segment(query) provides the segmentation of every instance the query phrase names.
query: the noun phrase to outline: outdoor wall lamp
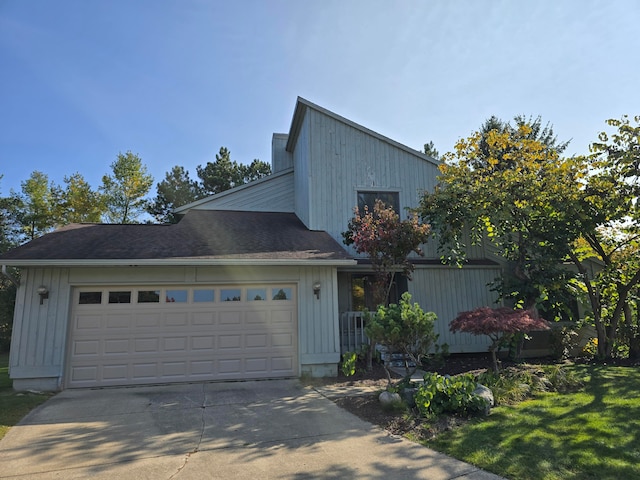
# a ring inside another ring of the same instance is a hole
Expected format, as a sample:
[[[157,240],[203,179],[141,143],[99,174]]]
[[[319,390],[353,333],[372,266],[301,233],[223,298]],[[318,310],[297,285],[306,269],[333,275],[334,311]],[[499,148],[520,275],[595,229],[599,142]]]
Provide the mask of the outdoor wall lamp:
[[[313,285],[313,292],[315,295],[318,300],[320,297],[320,292],[321,286],[320,282],[315,282]]]
[[[49,293],[48,289],[44,286],[40,286],[39,288],[38,286],[37,292],[40,297],[40,305],[42,305],[44,300],[49,298]]]

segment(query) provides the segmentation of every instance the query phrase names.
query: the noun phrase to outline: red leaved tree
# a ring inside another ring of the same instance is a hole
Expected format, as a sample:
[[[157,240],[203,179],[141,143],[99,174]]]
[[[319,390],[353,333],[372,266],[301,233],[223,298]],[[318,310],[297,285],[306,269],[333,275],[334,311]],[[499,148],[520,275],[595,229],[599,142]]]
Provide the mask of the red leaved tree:
[[[519,333],[523,333],[538,330],[547,330],[551,328],[549,322],[540,318],[531,310],[516,310],[506,307],[496,308],[482,307],[469,311],[461,312],[450,324],[450,332],[467,332],[476,335],[488,335],[493,342],[488,349],[491,353],[494,371],[498,372],[498,364],[496,352],[505,337]]]
[[[387,207],[381,200],[376,200],[372,213],[366,206],[364,212],[360,212],[357,207],[354,211],[355,215],[349,222],[347,231],[342,233],[345,245],[354,245],[358,254],[365,254],[370,258],[376,279],[374,295],[375,305],[387,305],[390,288],[393,283],[394,271],[399,268],[409,279],[414,268],[408,257],[411,252],[423,255],[420,245],[427,241],[430,229],[429,225],[420,223],[417,214],[414,213],[404,220],[391,207]]]

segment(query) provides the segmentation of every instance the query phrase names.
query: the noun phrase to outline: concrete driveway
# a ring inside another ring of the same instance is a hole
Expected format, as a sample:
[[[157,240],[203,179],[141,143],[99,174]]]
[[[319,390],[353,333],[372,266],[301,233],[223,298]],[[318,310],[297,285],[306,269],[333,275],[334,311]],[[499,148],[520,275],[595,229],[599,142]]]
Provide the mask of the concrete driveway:
[[[184,384],[146,387],[63,391],[30,413],[19,425],[12,428],[0,443],[0,478],[57,479],[214,479],[424,479],[437,480],[446,479],[487,480],[500,478],[421,446],[393,436],[339,408],[321,393],[294,380],[227,383]]]

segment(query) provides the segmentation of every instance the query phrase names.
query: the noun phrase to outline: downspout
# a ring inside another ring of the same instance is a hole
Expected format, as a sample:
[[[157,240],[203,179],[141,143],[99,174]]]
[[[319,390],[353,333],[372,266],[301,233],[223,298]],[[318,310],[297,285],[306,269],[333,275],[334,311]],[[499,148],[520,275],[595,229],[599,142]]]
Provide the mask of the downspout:
[[[2,265],[1,270],[2,275],[7,278],[10,282],[14,284],[14,286],[19,287],[19,281],[12,277],[7,271],[7,267],[6,265]]]

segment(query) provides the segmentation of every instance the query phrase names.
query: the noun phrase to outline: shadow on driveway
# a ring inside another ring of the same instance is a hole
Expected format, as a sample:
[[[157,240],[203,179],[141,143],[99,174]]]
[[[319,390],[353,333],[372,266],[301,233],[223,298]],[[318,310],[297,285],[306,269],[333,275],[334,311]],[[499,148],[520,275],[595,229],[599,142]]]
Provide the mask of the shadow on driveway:
[[[63,391],[34,410],[0,442],[1,478],[60,479],[92,478],[125,480],[130,479],[345,479],[349,478],[390,479],[499,479],[474,467],[408,441],[392,436],[346,412],[311,388],[303,387],[295,380],[185,384],[145,387]]]

